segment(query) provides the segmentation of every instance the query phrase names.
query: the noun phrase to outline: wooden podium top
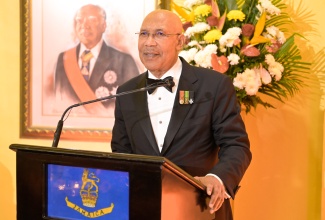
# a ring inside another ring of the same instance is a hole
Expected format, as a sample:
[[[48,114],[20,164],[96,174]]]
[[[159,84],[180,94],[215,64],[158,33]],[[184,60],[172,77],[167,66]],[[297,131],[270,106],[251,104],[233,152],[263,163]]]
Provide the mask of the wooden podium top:
[[[163,166],[194,186],[202,190],[205,190],[205,186],[171,161],[164,157],[133,154],[128,154],[116,153],[93,151],[85,150],[81,150],[61,148],[56,148],[40,146],[16,144],[12,144],[8,147],[15,152],[20,151],[38,152],[40,153],[66,155],[99,158],[105,158],[113,160],[126,161],[131,161],[147,163],[152,164],[158,164]]]

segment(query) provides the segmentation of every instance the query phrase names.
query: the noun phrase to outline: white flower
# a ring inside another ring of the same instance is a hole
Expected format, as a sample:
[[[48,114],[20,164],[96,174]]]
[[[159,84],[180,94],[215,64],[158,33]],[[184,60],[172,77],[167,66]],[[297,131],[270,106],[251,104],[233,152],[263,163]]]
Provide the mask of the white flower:
[[[272,4],[272,2],[268,0],[259,0],[259,2],[261,6],[261,8],[267,12],[268,14],[273,15],[279,15],[281,12],[281,10]],[[258,6],[258,8],[260,11],[261,12],[260,8]]]
[[[260,14],[264,11],[261,5],[259,4],[257,4],[256,7],[260,13]],[[258,20],[259,17],[255,16],[256,19]]]
[[[192,35],[193,36],[198,33],[201,33],[205,31],[210,30],[210,26],[206,23],[204,22],[200,22],[191,27],[187,28],[187,29],[184,34],[184,36],[188,37],[189,39]]]
[[[227,33],[229,33],[232,38],[239,37],[242,32],[241,28],[237,27],[231,27],[233,28],[229,28],[227,31]]]
[[[222,48],[226,47],[225,46],[229,47],[233,47],[235,44],[239,39],[239,37],[242,31],[241,32],[241,28],[235,27],[231,28],[229,28],[226,33],[222,36],[221,37],[219,41],[221,49]]]
[[[271,39],[275,39],[282,44],[285,43],[286,39],[283,32],[279,30],[280,29],[274,26],[271,26],[266,28],[267,32],[262,34],[267,38]]]
[[[204,3],[204,0],[185,0],[183,4],[185,6],[183,7],[190,8],[190,10],[193,6],[200,5]]]
[[[113,84],[115,83],[117,79],[117,75],[114,71],[110,70],[109,70],[105,72],[104,75],[104,81],[108,84]]]
[[[268,65],[269,65],[268,70],[271,76],[275,77],[275,80],[278,81],[282,78],[282,73],[284,70],[284,68],[282,64],[278,62],[276,62],[274,58],[271,54],[267,54],[265,57],[265,60]]]
[[[211,54],[213,53],[215,54],[217,50],[217,45],[213,44],[208,44],[204,49],[197,52],[194,57],[194,61],[195,61],[197,65],[202,66],[200,67],[208,68],[212,67],[211,60]]]
[[[277,34],[277,36],[276,36],[278,41],[282,44],[284,44],[286,40],[286,38],[283,32],[281,31],[280,30]]]
[[[269,65],[268,70],[271,76],[274,76],[276,81],[279,81],[282,77],[282,72],[278,65],[272,65],[274,66],[270,66]],[[280,65],[282,66],[281,63]]]
[[[208,44],[204,49],[204,51],[207,53],[211,53],[209,54],[213,53],[217,53],[216,52],[218,48],[217,45],[213,44]]]
[[[279,29],[278,28],[274,26],[271,26],[266,28],[268,34],[269,34],[273,37],[275,37],[276,36]]]
[[[246,81],[244,75],[240,73],[239,72],[235,78],[234,77],[233,85],[238,88],[241,89],[243,89],[246,84]]]
[[[284,70],[284,68],[282,64],[278,62],[275,62],[272,66],[280,70],[281,72],[281,74]]]
[[[254,70],[255,69],[244,69],[246,70],[242,73],[238,73],[236,77],[234,78],[233,85],[238,88],[241,89],[245,89],[247,95],[255,95],[262,84],[261,81],[261,77],[259,72]]]
[[[207,68],[212,66],[211,63],[211,54],[206,54],[204,50],[201,50],[195,55],[194,60],[197,65],[202,67]]]
[[[108,89],[109,88],[103,87],[105,86],[101,86],[97,88],[95,92],[96,97],[99,98],[104,97],[110,95],[110,93]]]
[[[198,41],[194,40],[193,40],[191,41],[187,44],[187,45],[191,47],[197,46],[196,47],[202,48],[202,47]]]
[[[237,65],[239,63],[240,57],[236,54],[232,53],[227,56],[228,62],[230,62],[230,65]]]
[[[249,95],[256,95],[257,91],[258,93],[259,86],[254,80],[250,80],[250,81],[246,83],[245,90],[248,96]]]
[[[249,83],[253,83],[254,81],[254,83],[258,88],[262,85],[261,78],[260,74],[253,69],[246,69],[244,73],[248,72],[247,73],[251,76],[247,79],[249,79],[249,82],[246,83],[246,88],[248,84]]]
[[[245,77],[247,81],[254,80],[256,78],[256,74],[254,70],[250,69],[247,68],[243,73],[243,74]]]
[[[191,48],[191,49],[187,51],[185,50],[181,51],[179,54],[179,56],[183,57],[187,62],[190,62],[194,60],[194,56],[195,56],[198,50],[197,48]]]
[[[268,65],[272,65],[275,61],[274,57],[272,56],[274,55],[268,54],[265,56],[265,60]]]

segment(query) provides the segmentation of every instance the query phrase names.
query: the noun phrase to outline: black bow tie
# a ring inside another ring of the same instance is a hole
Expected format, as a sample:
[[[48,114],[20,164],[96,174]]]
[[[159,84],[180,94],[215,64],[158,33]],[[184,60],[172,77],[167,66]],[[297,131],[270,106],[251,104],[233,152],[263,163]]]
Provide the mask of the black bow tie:
[[[170,77],[167,77],[163,79],[155,79],[147,78],[146,81],[146,86],[148,86],[152,85],[152,86],[161,84],[165,83],[167,85],[163,86],[170,92],[172,92],[172,87],[175,85],[173,81],[173,77],[169,76]],[[147,90],[149,94],[152,94],[155,90],[158,87]]]

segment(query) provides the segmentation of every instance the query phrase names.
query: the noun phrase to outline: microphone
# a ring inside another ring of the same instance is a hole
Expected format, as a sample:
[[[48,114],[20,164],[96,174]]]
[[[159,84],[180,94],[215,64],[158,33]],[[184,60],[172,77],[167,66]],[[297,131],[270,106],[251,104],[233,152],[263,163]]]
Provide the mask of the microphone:
[[[65,116],[68,111],[75,107],[81,106],[89,104],[96,102],[108,100],[117,97],[125,95],[143,91],[146,91],[160,87],[173,87],[175,84],[172,77],[167,77],[159,82],[148,85],[148,86],[133,90],[123,92],[113,95],[103,97],[92,100],[87,101],[74,104],[68,107],[63,113],[57,125],[56,130],[54,134],[54,138],[51,146],[57,148],[59,141],[61,135]]]

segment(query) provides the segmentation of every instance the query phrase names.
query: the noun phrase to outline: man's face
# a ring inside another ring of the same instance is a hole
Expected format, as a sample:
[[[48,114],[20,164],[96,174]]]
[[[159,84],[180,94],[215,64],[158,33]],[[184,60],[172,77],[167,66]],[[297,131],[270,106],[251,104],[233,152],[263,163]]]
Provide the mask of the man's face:
[[[84,7],[80,9],[75,18],[75,29],[78,39],[89,49],[93,48],[101,39],[102,35],[105,31],[106,27],[106,23],[98,8],[93,6],[84,6]]]
[[[173,66],[178,58],[178,51],[181,49],[182,45],[180,42],[179,30],[173,26],[173,22],[169,20],[168,16],[161,15],[157,15],[149,16],[143,21],[140,31],[138,42],[139,57],[146,68],[159,78]],[[167,36],[160,37],[156,35],[160,33],[167,34]]]

